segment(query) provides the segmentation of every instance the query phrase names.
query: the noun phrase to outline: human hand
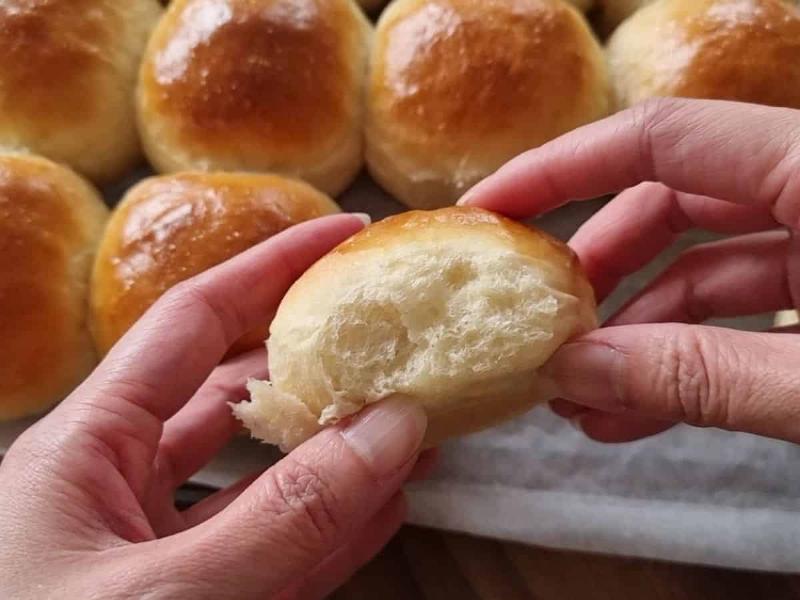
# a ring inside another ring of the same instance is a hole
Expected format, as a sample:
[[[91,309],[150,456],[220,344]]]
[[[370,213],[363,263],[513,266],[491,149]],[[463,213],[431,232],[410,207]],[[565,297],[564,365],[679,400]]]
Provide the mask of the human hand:
[[[174,491],[213,457],[239,429],[226,402],[243,399],[246,376],[265,376],[266,357],[263,351],[253,352],[217,367],[230,345],[245,332],[270,318],[290,284],[324,253],[363,227],[361,219],[351,215],[337,215],[298,225],[226,263],[173,288],[125,335],[91,376],[72,395],[18,439],[0,466],[0,598],[293,598],[322,597],[380,549],[404,520],[403,484],[409,477],[424,475],[432,455],[417,459],[426,423],[420,408],[392,402],[371,407],[349,423],[325,430],[270,469],[215,494],[183,513],[174,509]]]
[[[722,241],[693,247],[609,320],[606,327],[562,346],[547,366],[566,399],[552,403],[556,413],[572,419],[593,439],[610,442],[630,441],[662,431],[677,422],[746,431],[800,443],[800,328],[791,328],[777,332],[753,333],[696,325],[710,318],[740,316],[797,307],[800,293],[800,111],[717,101],[665,99],[647,103],[575,131],[515,159],[467,193],[461,202],[521,218],[541,214],[571,201],[623,191],[577,231],[570,243],[579,256],[601,301],[627,276],[637,271],[673,242],[680,233],[694,227],[735,236]]]

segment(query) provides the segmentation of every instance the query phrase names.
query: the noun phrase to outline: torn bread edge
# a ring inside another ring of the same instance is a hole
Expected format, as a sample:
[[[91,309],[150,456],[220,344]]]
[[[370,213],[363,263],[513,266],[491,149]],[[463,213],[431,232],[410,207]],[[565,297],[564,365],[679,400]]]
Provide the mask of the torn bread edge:
[[[258,439],[265,443],[277,445],[283,453],[288,453],[320,431],[324,427],[335,423],[356,413],[364,407],[365,403],[357,404],[349,402],[333,403],[325,408],[320,417],[316,416],[300,398],[278,390],[271,382],[253,379],[249,379],[247,385],[251,400],[244,400],[238,403],[228,403],[234,415],[250,432],[251,437]]]

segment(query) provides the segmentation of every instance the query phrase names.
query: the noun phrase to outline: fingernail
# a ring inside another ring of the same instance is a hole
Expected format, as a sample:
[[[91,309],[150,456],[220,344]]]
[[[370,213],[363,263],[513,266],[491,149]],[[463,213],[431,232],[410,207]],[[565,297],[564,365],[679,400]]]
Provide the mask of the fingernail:
[[[354,419],[341,433],[346,442],[365,462],[377,478],[388,476],[407,463],[419,451],[427,426],[427,415],[417,404],[399,400],[387,400],[365,410]]]
[[[469,190],[457,201],[456,206],[462,206],[469,205],[476,195],[473,191],[474,188]]]
[[[353,216],[357,218],[362,221],[365,226],[370,225],[372,222],[371,216],[366,213],[349,213]]]
[[[623,379],[624,357],[618,350],[605,344],[593,342],[576,342],[563,345],[542,369],[542,373],[556,383],[559,394],[566,399],[588,407],[617,412],[624,409],[624,399],[621,392]]]

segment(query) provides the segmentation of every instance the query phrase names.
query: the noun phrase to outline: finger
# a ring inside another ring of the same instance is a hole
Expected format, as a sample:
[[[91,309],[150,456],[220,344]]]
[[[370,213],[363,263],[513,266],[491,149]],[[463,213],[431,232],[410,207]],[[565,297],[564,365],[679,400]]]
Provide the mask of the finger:
[[[663,421],[633,416],[622,416],[595,410],[590,410],[572,420],[574,425],[588,437],[595,441],[605,443],[627,443],[653,436],[666,431],[675,426],[674,422]]]
[[[712,100],[658,99],[637,106],[600,121],[575,130],[541,147],[522,154],[468,192],[461,201],[517,217],[541,214],[574,199],[588,199],[620,191],[646,181],[658,181],[675,190],[759,207],[770,213],[782,224],[796,226],[800,213],[800,153],[796,140],[800,138],[800,118],[794,110]]]
[[[184,510],[181,514],[186,529],[193,527],[213,517],[221,512],[226,508],[244,492],[255,481],[262,476],[262,472],[258,472],[245,477],[229,487],[216,491],[196,504]]]
[[[585,223],[571,239],[570,245],[576,252],[601,302],[619,283],[622,278],[638,271],[674,242],[681,233],[693,228],[723,233],[746,233],[776,228],[777,224],[770,214],[757,207],[737,205],[710,198],[677,192],[661,184],[645,183],[622,192]]]
[[[800,370],[800,339],[796,336],[746,332],[710,327],[675,324],[652,324],[603,328],[564,345],[545,367],[545,371],[558,384],[561,396],[573,402],[600,410],[659,420],[743,431],[800,442],[800,406],[796,392]]]
[[[276,597],[279,599],[317,599],[326,598],[344,583],[361,567],[370,561],[394,536],[403,524],[407,510],[405,497],[400,493],[395,496],[377,513],[354,539],[332,555],[325,561],[299,585],[291,587]]]
[[[429,478],[433,471],[434,471],[438,464],[440,453],[438,448],[426,449],[421,453],[417,461],[409,475],[408,481],[420,481]]]
[[[267,378],[267,352],[262,348],[236,357],[217,367],[189,402],[174,416],[165,423],[154,464],[158,478],[170,491],[182,484],[203,467],[220,451],[241,428],[241,424],[233,415],[228,403],[241,401],[247,397],[246,385],[249,378]]]
[[[138,497],[142,498],[162,430],[162,422],[175,414],[199,387],[223,357],[229,346],[245,332],[267,322],[292,282],[320,257],[364,226],[364,221],[356,215],[334,215],[296,225],[228,261],[174,287],[158,300],[122,338],[86,382],[53,413],[53,418],[62,422],[77,422],[113,454],[112,458]]]
[[[771,333],[782,334],[795,334],[800,333],[800,325],[787,325],[789,326],[776,327],[769,330]]]
[[[106,397],[105,404],[132,404],[162,421],[172,416],[198,388],[236,340],[245,332],[267,321],[292,283],[319,258],[363,227],[363,221],[352,215],[334,215],[299,224],[284,231],[228,261],[170,289],[113,348],[90,380],[95,394]]]
[[[234,573],[240,589],[274,593],[300,580],[348,542],[400,490],[416,461],[426,426],[425,414],[417,405],[396,400],[389,400],[368,408],[347,425],[325,429],[270,469],[227,508],[205,523],[180,535],[189,537],[194,552],[215,557],[203,576],[214,585],[222,585]],[[188,538],[175,539],[180,548],[184,548]]]
[[[731,317],[765,313],[794,306],[790,288],[787,262],[790,246],[790,237],[786,231],[773,231],[747,235],[696,246],[683,253],[672,266],[626,304],[607,324],[612,326],[638,323],[669,322],[701,323],[712,317]]]
[[[570,420],[591,410],[591,409],[562,398],[558,398],[550,401],[549,404],[550,409],[558,416]]]
[[[619,443],[633,441],[654,435],[672,427],[674,423],[613,413],[594,409],[562,399],[550,401],[550,406],[554,413],[568,420],[578,430],[584,433],[593,440],[608,443]]]

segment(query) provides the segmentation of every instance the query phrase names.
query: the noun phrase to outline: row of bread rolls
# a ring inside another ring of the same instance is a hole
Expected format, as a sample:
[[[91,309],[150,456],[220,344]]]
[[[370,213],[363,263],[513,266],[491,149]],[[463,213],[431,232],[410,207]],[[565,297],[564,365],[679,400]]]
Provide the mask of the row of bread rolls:
[[[431,207],[452,204],[462,192],[518,153],[608,113],[608,84],[601,50],[582,15],[561,0],[395,0],[381,16],[371,45],[372,27],[352,2],[307,0],[250,2],[226,0],[224,12],[208,17],[215,0],[174,0],[151,38],[143,61],[138,96],[139,120],[146,154],[162,173],[188,169],[267,170],[300,177],[333,196],[341,192],[361,169],[364,155],[372,175],[391,193],[410,207]]]
[[[178,168],[232,168],[245,160],[241,155],[231,159],[231,147],[247,154],[245,168],[265,168],[300,176],[336,196],[361,167],[360,120],[364,114],[366,164],[374,178],[394,196],[410,207],[429,208],[451,204],[468,188],[514,156],[578,126],[606,115],[611,109],[610,80],[617,109],[647,98],[667,95],[730,99],[794,107],[800,105],[800,63],[798,57],[800,16],[792,3],[781,0],[668,0],[602,3],[599,7],[617,18],[633,13],[609,40],[606,57],[582,15],[561,0],[396,0],[381,14],[369,54],[366,84],[359,81],[359,69],[346,70],[345,65],[362,64],[369,27],[358,11],[345,11],[349,19],[327,18],[325,24],[344,23],[335,29],[343,46],[340,63],[318,62],[312,79],[297,83],[278,67],[307,64],[327,28],[304,13],[304,32],[313,36],[295,56],[295,45],[287,41],[283,61],[266,70],[252,66],[271,51],[250,43],[247,51],[226,49],[227,21],[203,37],[203,52],[195,52],[184,72],[199,71],[207,75],[202,83],[147,85],[140,89],[140,107],[148,96],[160,95],[172,111],[140,110],[144,130],[155,129],[158,139],[148,154],[163,171]],[[176,0],[150,44],[143,73],[174,43],[184,49],[182,27],[191,29],[190,2]],[[258,26],[244,9],[236,27],[294,40],[296,22],[280,17],[258,16]],[[251,100],[276,80],[286,82],[288,93],[263,102],[271,115],[298,116],[275,123],[258,111],[263,105]],[[348,75],[335,78],[339,85],[329,86],[326,74],[338,68]],[[317,93],[309,104],[303,83],[314,87]],[[317,136],[309,144],[305,125],[312,124]],[[235,93],[244,99],[244,108],[233,110]],[[358,89],[366,87],[364,110],[359,105]],[[244,66],[233,68],[228,65],[234,53]],[[254,142],[241,130],[261,132]],[[339,138],[327,127],[339,122]],[[164,132],[187,131],[183,139]],[[193,160],[179,160],[189,152],[197,152]],[[280,137],[291,131],[291,145]],[[312,160],[291,161],[295,154]],[[221,139],[220,129],[233,133]]]
[[[144,45],[161,12],[156,0],[133,0],[123,5],[101,0],[81,0],[91,11],[77,11],[63,0],[0,10],[0,149],[26,149],[67,164],[98,182],[116,178],[136,160],[139,138],[152,165],[162,173],[190,170],[271,172],[301,178],[332,196],[339,195],[366,163],[375,179],[407,206],[429,208],[453,203],[462,192],[518,153],[611,112],[611,85],[619,108],[658,94],[735,99],[797,107],[800,88],[798,13],[790,3],[779,0],[658,0],[633,13],[611,36],[606,57],[582,14],[561,0],[394,0],[382,14],[375,30],[352,0],[173,0]],[[605,2],[600,8],[625,14],[642,4]]]
[[[363,167],[364,155],[377,180],[410,207],[451,204],[464,189],[516,154],[608,112],[608,84],[601,51],[583,16],[563,0],[397,0],[381,15],[376,32],[353,0],[172,0],[164,13],[156,0],[81,0],[79,7],[63,0],[0,7],[0,149],[29,151],[66,164],[99,184],[118,178],[138,160],[140,142],[150,163],[161,173],[189,170],[270,172],[302,178],[329,195],[338,195]]]
[[[65,166],[28,154],[0,154],[0,337],[0,421],[39,413],[62,399],[89,373],[98,360],[169,287],[215,265],[297,223],[340,211],[331,199],[304,182],[274,175],[238,173],[185,173],[148,178],[132,188],[111,215],[94,186]],[[231,349],[231,354],[262,346],[267,325],[242,337]]]

